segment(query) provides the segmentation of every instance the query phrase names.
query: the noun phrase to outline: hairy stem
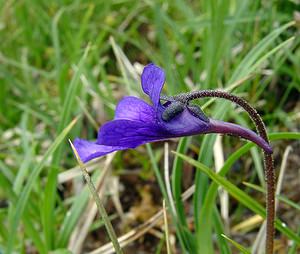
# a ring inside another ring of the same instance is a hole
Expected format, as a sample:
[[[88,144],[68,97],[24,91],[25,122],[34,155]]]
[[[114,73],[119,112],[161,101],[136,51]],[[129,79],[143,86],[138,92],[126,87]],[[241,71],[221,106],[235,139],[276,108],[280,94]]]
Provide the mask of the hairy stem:
[[[226,99],[242,107],[249,115],[256,127],[257,131],[262,138],[268,143],[269,142],[265,126],[260,116],[255,109],[248,102],[241,98],[223,91],[213,90],[204,90],[200,91],[192,92],[180,94],[173,97],[177,100],[187,103],[192,100],[207,97],[214,97]],[[275,229],[274,230],[275,210],[275,172],[274,167],[273,158],[272,154],[268,153],[267,151],[263,150],[264,157],[265,175],[267,187],[266,200],[267,223],[266,238],[266,254],[273,254],[273,245]]]

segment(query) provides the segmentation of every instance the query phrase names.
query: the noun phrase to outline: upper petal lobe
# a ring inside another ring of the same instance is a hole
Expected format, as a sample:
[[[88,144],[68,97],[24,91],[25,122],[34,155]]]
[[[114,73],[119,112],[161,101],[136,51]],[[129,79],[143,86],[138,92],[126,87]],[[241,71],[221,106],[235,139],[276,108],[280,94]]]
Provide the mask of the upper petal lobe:
[[[121,119],[134,120],[148,123],[156,121],[155,120],[155,116],[156,118],[155,112],[152,106],[151,106],[142,100],[138,98],[131,96],[126,96],[119,102],[116,108],[115,117],[115,119]]]
[[[154,107],[156,109],[159,104],[161,91],[165,82],[165,74],[163,70],[157,66],[153,64],[148,64],[144,69],[142,74],[141,77],[141,82],[143,90],[151,99]]]

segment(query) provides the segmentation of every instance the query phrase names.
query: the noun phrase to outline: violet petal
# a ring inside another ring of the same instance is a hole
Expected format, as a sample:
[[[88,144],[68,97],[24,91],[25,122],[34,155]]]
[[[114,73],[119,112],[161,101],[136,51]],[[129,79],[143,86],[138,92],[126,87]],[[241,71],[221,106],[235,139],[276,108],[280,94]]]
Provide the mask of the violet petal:
[[[155,112],[152,106],[151,106],[142,100],[138,98],[131,96],[126,96],[119,102],[116,108],[115,117],[115,119],[122,119],[135,120],[143,122],[154,122],[156,117]]]
[[[143,90],[151,99],[155,110],[158,106],[160,102],[160,94],[164,84],[165,80],[165,74],[163,70],[157,66],[151,63],[146,66],[145,67],[141,76],[141,82]]]
[[[83,162],[86,162],[95,158],[98,157],[105,155],[114,151],[128,149],[128,147],[112,146],[99,145],[94,142],[87,141],[82,139],[76,138],[73,143],[76,150],[80,158]]]
[[[166,122],[161,119],[162,115],[162,111],[164,110],[162,106],[159,107],[158,117],[160,120],[160,124],[163,129],[167,132],[174,137],[194,135],[198,134],[205,133],[209,127],[209,122],[201,120],[201,119],[192,115],[187,108],[181,113],[175,117],[170,121]]]
[[[98,134],[98,138],[97,143],[99,144],[111,146],[125,146],[133,148],[137,146],[145,143],[159,140],[168,138],[171,136],[158,125],[154,123],[147,123],[139,121],[128,120],[120,119],[108,122],[101,127]]]

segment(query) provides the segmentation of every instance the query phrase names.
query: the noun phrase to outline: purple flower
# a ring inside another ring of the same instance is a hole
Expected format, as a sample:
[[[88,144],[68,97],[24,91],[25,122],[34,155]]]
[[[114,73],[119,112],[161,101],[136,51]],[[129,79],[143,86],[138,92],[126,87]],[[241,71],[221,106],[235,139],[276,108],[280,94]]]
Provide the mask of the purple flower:
[[[82,161],[86,162],[94,158],[105,155],[114,151],[134,148],[145,143],[169,139],[172,138],[186,136],[209,133],[219,133],[235,135],[249,140],[261,147],[268,153],[273,152],[268,143],[254,132],[238,125],[221,121],[211,119],[206,117],[199,107],[195,105],[186,104],[182,102],[164,98],[167,102],[161,105],[161,93],[165,80],[165,74],[163,70],[154,64],[149,64],[144,69],[141,78],[141,83],[143,91],[151,98],[152,106],[138,98],[130,96],[124,97],[117,106],[114,120],[108,122],[101,127],[98,133],[97,142],[92,142],[76,138],[74,142],[74,145]]]

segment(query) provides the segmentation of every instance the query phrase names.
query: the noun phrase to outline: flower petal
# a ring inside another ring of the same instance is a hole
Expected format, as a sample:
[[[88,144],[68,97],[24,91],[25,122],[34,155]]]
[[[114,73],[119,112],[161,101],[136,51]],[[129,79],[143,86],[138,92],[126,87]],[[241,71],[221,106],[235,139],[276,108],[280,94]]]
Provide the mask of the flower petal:
[[[131,96],[126,96],[119,102],[116,108],[115,117],[115,119],[122,119],[135,120],[143,122],[154,122],[156,117],[155,113],[154,108],[142,100],[138,98]]]
[[[122,119],[117,119],[119,120],[114,120],[107,123],[102,126],[99,131],[97,143],[102,145],[115,146],[124,146],[132,148],[145,143],[159,140],[166,139],[172,137],[163,129],[157,124],[153,123],[146,123],[139,121],[126,120]]]
[[[160,119],[161,126],[171,135],[174,137],[186,136],[199,134],[204,133],[208,130],[209,126],[209,122],[207,120],[205,121],[197,117],[192,115],[187,108],[181,113],[173,118],[171,121],[166,122],[162,120],[162,113],[164,109],[161,105],[159,108],[159,112],[158,116]]]
[[[76,138],[73,143],[76,150],[80,158],[83,162],[86,162],[93,159],[107,154],[118,150],[123,150],[128,148],[129,147],[111,146],[99,145],[94,142],[87,141],[82,139]]]
[[[151,99],[154,107],[156,109],[159,104],[161,91],[165,82],[165,74],[163,70],[157,66],[151,63],[152,64],[149,64],[145,67],[141,76],[141,82],[143,90]]]

